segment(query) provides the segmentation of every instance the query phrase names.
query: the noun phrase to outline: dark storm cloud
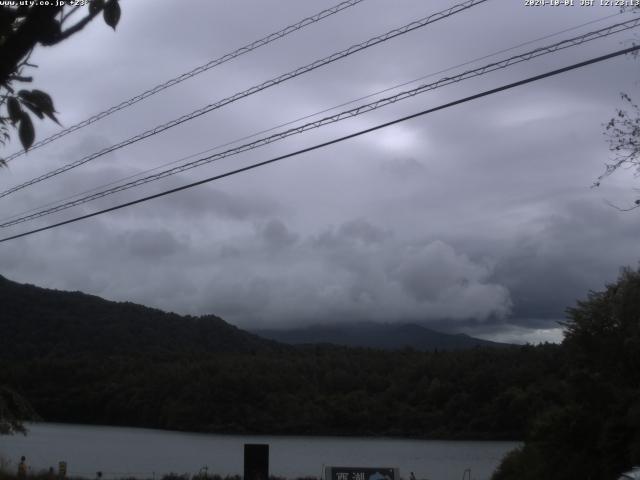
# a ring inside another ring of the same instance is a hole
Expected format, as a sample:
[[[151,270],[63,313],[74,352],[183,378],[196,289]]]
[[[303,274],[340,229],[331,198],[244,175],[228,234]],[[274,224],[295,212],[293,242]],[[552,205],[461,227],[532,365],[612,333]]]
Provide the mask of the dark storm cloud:
[[[331,249],[343,246],[352,246],[356,241],[366,245],[377,244],[392,236],[391,232],[371,224],[364,219],[358,218],[341,224],[338,229],[330,228],[316,236],[313,240],[313,244],[318,247]]]
[[[372,225],[363,219],[357,219],[345,223],[341,225],[338,231],[339,235],[350,238],[355,239],[367,244],[372,244],[379,243],[391,236],[391,232]]]
[[[281,209],[276,199],[265,197],[259,194],[250,194],[243,192],[235,192],[231,193],[208,186],[204,186],[188,194],[177,194],[160,200],[158,210],[172,211],[179,215],[187,215],[191,216],[201,214],[236,220],[245,220],[259,218],[276,213]]]
[[[160,260],[175,253],[186,245],[180,243],[170,232],[159,230],[136,230],[138,231],[128,232],[122,235],[122,241],[117,243],[123,246],[134,256],[146,260]]]
[[[386,162],[382,166],[383,170],[393,175],[396,175],[405,178],[411,178],[412,176],[424,174],[426,169],[424,163],[412,158],[401,158]]]
[[[515,304],[514,317],[523,319],[520,323],[526,323],[526,319],[554,319],[563,318],[565,309],[575,305],[577,300],[586,298],[587,291],[603,289],[604,284],[615,281],[621,266],[636,267],[640,252],[633,238],[640,236],[640,226],[632,215],[620,213],[603,204],[595,208],[578,203],[572,204],[546,219],[537,235],[518,238],[509,253],[496,267],[495,278],[499,278],[509,287]]]
[[[452,285],[461,290],[467,289],[472,281],[486,278],[487,274],[481,266],[473,264],[465,258],[457,258],[456,252],[449,246],[440,242],[434,242],[425,246],[409,248],[404,260],[391,269],[391,277],[401,284],[406,293],[420,302],[433,301],[446,294]],[[461,292],[455,292],[451,298],[458,296]]]
[[[480,319],[508,314],[510,305],[508,293],[504,287],[487,280],[491,268],[473,262],[442,242],[416,243],[386,235],[380,228],[360,218],[293,243],[293,235],[281,221],[268,223],[280,239],[287,231],[288,247],[279,251],[278,262],[273,262],[269,252],[271,245],[265,250],[246,237],[243,243],[236,241],[234,264],[237,268],[224,280],[215,274],[207,287],[211,301],[200,308],[217,308],[218,314],[243,324],[268,324],[277,325],[344,320],[371,319],[389,321],[408,319],[425,321],[446,317],[453,321],[471,316]],[[265,228],[258,231],[259,239],[264,239]],[[458,299],[453,307],[452,298]]]
[[[619,91],[637,92],[637,61],[620,59],[440,112],[261,169],[0,247],[0,273],[16,280],[130,300],[185,313],[214,313],[245,327],[360,319],[421,322],[449,331],[463,331],[510,342],[560,338],[556,323],[567,305],[614,279],[621,265],[634,265],[639,257],[637,214],[622,215],[603,202],[623,203],[633,193],[634,179],[624,173],[608,179],[600,190],[588,189],[609,157],[601,128],[619,105]],[[3,217],[200,152],[293,119],[539,37],[614,13],[608,8],[525,8],[520,2],[490,2],[228,106],[3,200]],[[34,85],[53,94],[61,121],[68,126],[152,86],[338,2],[276,2],[137,1],[123,7],[123,18],[115,34],[98,21],[58,48],[36,51],[32,60],[40,65]],[[0,174],[0,186],[6,188],[280,74],[453,4],[445,1],[367,2],[186,82],[18,160]],[[620,48],[623,35],[431,92],[400,104],[247,153],[57,215],[56,221],[147,195],[298,149],[490,88]],[[621,20],[617,18],[474,63],[480,65]],[[57,131],[52,122],[38,124],[38,138]],[[429,78],[428,82],[468,69],[471,65]]]
[[[272,219],[265,224],[260,230],[260,235],[268,248],[280,249],[292,246],[298,240],[298,235],[289,231],[285,224],[281,221],[277,219]]]

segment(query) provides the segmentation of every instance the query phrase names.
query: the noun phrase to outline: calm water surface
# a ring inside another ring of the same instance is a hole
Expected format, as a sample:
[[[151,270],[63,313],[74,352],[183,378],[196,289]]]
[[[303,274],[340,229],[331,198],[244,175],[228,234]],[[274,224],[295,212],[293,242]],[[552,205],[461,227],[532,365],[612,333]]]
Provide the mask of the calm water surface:
[[[28,436],[0,436],[0,457],[12,462],[10,467],[14,469],[21,455],[25,455],[31,470],[45,469],[61,460],[67,461],[69,474],[95,478],[95,472],[102,471],[105,477],[131,476],[149,478],[167,473],[196,473],[206,465],[209,473],[225,475],[243,474],[243,444],[248,443],[268,443],[270,447],[270,471],[272,475],[290,478],[321,475],[323,466],[354,466],[399,467],[401,477],[408,478],[410,471],[414,471],[418,479],[441,480],[461,480],[464,469],[471,468],[472,479],[488,480],[503,455],[519,445],[513,442],[430,441],[420,440],[290,436],[257,436],[198,434],[145,429],[40,423],[30,425]]]

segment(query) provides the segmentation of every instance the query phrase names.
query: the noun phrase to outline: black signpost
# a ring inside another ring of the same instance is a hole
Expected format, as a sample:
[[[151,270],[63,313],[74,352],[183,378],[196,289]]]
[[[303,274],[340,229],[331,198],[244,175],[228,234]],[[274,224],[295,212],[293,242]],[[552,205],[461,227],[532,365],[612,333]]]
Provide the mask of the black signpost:
[[[325,480],[399,480],[399,470],[396,468],[382,467],[378,468],[366,467],[325,467]]]
[[[268,480],[269,476],[269,444],[244,444],[244,480]]]

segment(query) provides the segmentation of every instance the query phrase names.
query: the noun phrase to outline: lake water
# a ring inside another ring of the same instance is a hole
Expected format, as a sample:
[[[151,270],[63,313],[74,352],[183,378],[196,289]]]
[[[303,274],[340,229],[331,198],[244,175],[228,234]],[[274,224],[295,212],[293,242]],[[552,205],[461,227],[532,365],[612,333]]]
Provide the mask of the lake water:
[[[465,469],[471,468],[471,479],[487,480],[505,454],[519,444],[512,442],[436,441],[398,439],[289,436],[257,436],[200,434],[144,429],[43,423],[29,425],[29,435],[0,436],[0,457],[12,462],[10,468],[15,469],[21,455],[25,455],[30,468],[35,471],[57,465],[60,460],[68,462],[68,474],[95,478],[97,471],[102,471],[105,478],[132,476],[143,478],[156,478],[166,473],[196,473],[206,466],[209,472],[230,475],[243,474],[243,444],[248,443],[265,443],[270,445],[270,474],[290,478],[322,475],[323,466],[399,467],[401,477],[407,478],[412,470],[418,479],[441,480],[461,480]]]

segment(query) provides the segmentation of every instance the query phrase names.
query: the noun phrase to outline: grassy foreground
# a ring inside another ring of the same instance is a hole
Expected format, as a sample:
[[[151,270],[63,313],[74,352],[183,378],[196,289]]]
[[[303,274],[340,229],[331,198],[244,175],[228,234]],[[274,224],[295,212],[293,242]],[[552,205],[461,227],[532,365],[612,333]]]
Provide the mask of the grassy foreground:
[[[224,476],[217,474],[192,474],[186,473],[180,474],[172,473],[147,477],[114,475],[108,472],[104,472],[102,476],[98,477],[97,473],[93,476],[65,476],[63,480],[92,480],[100,478],[107,480],[243,480],[243,477],[239,475],[230,475]],[[7,462],[0,462],[0,480],[61,480],[57,473],[52,474],[45,470],[34,473],[29,473],[26,477],[21,478],[14,472],[8,468]],[[291,479],[285,479],[284,477],[270,476],[268,480],[322,480],[315,477],[298,477]]]

